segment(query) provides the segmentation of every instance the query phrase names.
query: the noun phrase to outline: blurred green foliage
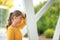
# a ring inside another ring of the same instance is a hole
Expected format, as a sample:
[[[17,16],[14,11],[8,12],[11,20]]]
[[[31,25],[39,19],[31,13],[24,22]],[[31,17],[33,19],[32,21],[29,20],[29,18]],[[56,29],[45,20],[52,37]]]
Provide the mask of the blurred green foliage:
[[[4,27],[6,24],[7,16],[9,12],[9,10],[7,9],[0,8],[0,27]]]
[[[47,38],[53,38],[54,32],[54,30],[52,29],[48,29],[44,32],[44,36]]]
[[[39,34],[43,34],[44,31],[50,28],[54,29],[55,31],[55,29],[59,15],[60,11],[59,13],[60,9],[59,1],[55,0],[55,1],[52,6],[48,9],[38,21],[37,23],[38,33]],[[40,9],[43,7],[46,2],[42,3],[41,2],[38,6],[34,7],[35,12],[36,14],[39,10]]]

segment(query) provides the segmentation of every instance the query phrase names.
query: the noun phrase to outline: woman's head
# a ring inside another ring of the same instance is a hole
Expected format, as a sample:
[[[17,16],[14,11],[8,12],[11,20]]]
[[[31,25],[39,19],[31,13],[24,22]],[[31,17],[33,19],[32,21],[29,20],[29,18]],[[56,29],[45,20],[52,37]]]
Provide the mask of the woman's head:
[[[18,10],[15,11],[11,13],[10,14],[9,16],[7,28],[13,23],[19,24],[20,23],[21,23],[23,17],[24,17],[22,12]]]
[[[13,12],[12,17],[11,15],[12,22],[16,23],[20,23],[22,19],[23,15],[24,14],[20,11],[17,10]]]

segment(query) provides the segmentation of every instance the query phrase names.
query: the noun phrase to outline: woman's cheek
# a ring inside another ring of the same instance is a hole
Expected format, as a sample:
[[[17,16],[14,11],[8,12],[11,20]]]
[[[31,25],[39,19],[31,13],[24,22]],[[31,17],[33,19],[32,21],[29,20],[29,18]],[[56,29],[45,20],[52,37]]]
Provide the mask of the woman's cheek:
[[[19,19],[17,20],[19,24],[20,22],[21,24],[22,19],[17,18]]]

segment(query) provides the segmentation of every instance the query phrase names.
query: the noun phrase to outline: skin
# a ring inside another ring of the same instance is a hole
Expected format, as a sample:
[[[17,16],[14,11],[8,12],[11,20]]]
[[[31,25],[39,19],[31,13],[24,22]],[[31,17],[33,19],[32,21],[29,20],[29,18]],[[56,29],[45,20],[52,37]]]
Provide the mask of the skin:
[[[18,27],[18,24],[20,24],[22,20],[22,16],[17,16],[19,17],[14,16],[12,22],[11,26],[14,27]]]

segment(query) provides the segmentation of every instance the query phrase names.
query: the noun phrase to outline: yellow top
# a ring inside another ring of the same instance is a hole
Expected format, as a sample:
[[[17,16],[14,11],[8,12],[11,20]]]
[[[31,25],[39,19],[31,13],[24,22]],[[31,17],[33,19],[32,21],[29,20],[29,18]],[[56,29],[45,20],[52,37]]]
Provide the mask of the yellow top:
[[[9,26],[7,32],[7,40],[22,40],[22,34],[20,30],[22,28],[24,28],[22,27],[26,25],[26,19],[23,19],[21,23],[17,25],[19,26],[17,27],[15,27]]]
[[[10,26],[7,31],[7,40],[22,40],[22,35],[21,31],[17,28],[12,27]]]
[[[24,28],[22,27],[26,25],[26,19],[23,19],[21,23],[22,24],[17,25],[19,26],[15,28],[16,27],[9,26],[7,32],[7,40],[22,40],[22,34],[20,30],[22,28]]]

